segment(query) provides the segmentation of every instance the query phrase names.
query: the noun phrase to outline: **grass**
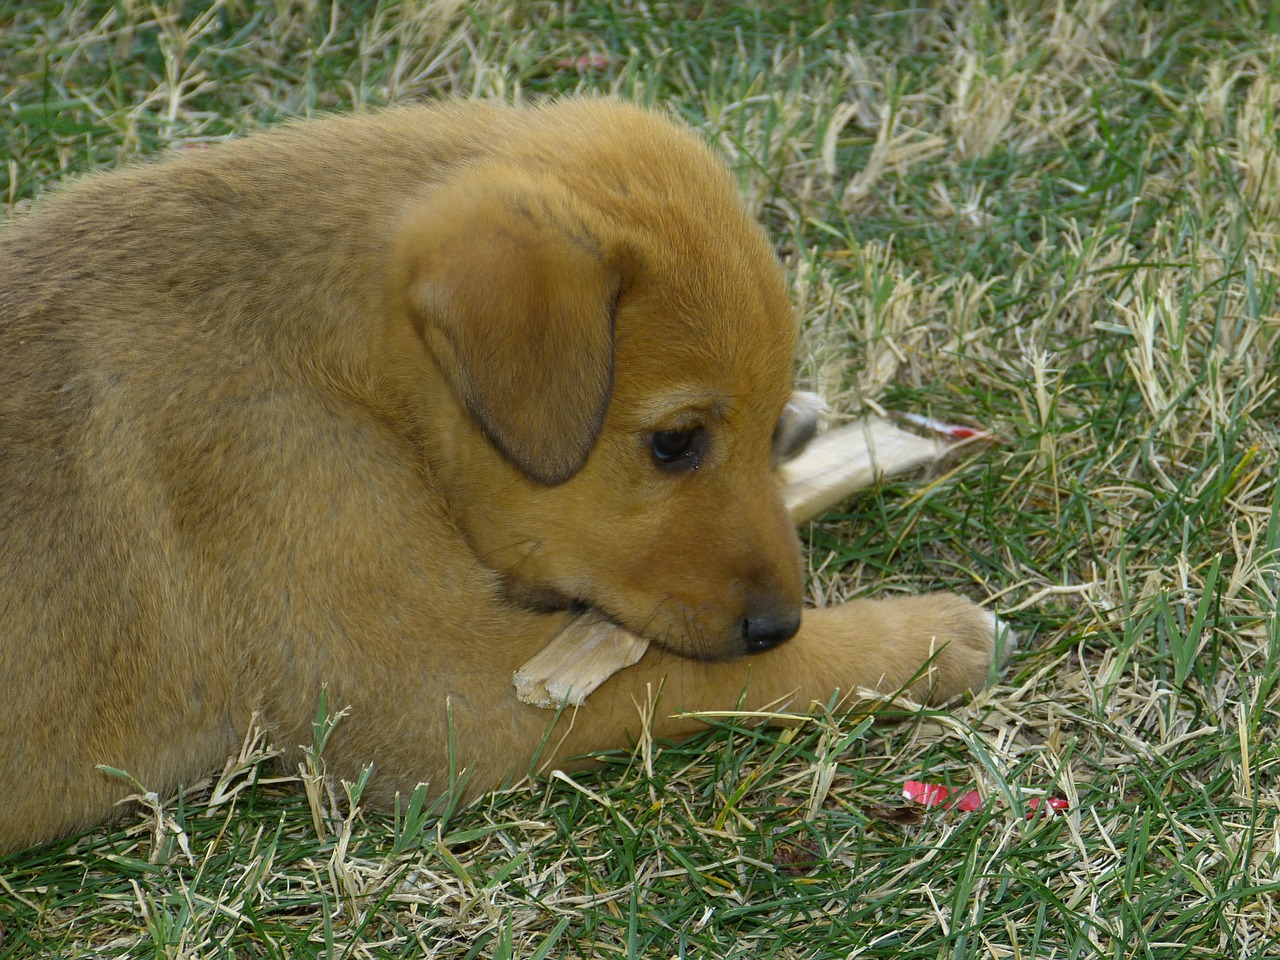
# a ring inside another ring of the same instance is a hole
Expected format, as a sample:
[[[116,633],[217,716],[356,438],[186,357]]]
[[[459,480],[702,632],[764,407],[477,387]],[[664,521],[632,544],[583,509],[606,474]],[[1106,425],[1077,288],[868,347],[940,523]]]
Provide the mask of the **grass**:
[[[10,213],[66,175],[187,143],[242,134],[283,117],[447,94],[524,99],[578,91],[613,91],[684,116],[726,155],[785,262],[807,338],[799,375],[844,414],[904,409],[992,427],[1005,441],[940,475],[879,488],[808,530],[813,598],[946,587],[993,600],[1025,640],[1004,681],[950,714],[906,713],[895,722],[822,716],[797,731],[752,731],[726,720],[692,743],[605,758],[592,776],[528,781],[460,808],[363,811],[356,786],[327,782],[320,750],[304,771],[277,771],[259,737],[218,776],[178,797],[151,797],[122,825],[0,860],[0,957],[532,957],[1263,958],[1280,952],[1280,620],[1280,449],[1275,432],[1280,366],[1280,16],[1267,4],[965,2],[768,4],[408,0],[161,3],[0,1],[0,201]],[[905,778],[978,789],[986,803],[976,812],[910,806],[900,799]],[[1028,815],[1032,798],[1065,798],[1065,815]]]

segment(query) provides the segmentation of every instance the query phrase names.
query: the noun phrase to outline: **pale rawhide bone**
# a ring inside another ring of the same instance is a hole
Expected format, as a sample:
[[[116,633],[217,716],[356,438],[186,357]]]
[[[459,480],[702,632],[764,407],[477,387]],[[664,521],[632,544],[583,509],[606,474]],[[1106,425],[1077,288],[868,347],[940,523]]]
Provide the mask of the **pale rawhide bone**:
[[[884,477],[901,475],[942,459],[953,445],[902,430],[882,418],[870,418],[818,434],[797,456],[777,468],[784,501],[797,525],[812,520],[859,490],[865,490]],[[587,611],[556,636],[548,645],[513,674],[512,680],[521,702],[550,709],[582,705],[590,693],[618,671],[639,661],[649,642],[601,618],[595,611]]]

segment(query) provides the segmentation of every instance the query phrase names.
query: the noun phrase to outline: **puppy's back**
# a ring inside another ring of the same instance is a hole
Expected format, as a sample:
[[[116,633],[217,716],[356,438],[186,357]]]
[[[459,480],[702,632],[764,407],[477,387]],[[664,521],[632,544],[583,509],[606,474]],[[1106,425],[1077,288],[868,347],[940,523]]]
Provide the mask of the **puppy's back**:
[[[566,102],[530,112],[459,103],[313,121],[110,173],[90,175],[39,203],[0,232],[0,685],[0,784],[8,793],[0,818],[0,851],[98,820],[129,787],[93,772],[98,762],[124,767],[152,788],[166,788],[208,770],[234,749],[269,683],[318,692],[322,647],[285,648],[324,629],[323,610],[302,630],[303,602],[289,588],[325,542],[378,542],[387,532],[359,529],[380,496],[387,503],[415,477],[412,449],[377,416],[381,383],[374,356],[383,316],[385,253],[396,223],[424,192],[462,164],[504,163],[570,174],[608,215],[744,219],[728,176],[693,135],[638,109],[607,102]]]

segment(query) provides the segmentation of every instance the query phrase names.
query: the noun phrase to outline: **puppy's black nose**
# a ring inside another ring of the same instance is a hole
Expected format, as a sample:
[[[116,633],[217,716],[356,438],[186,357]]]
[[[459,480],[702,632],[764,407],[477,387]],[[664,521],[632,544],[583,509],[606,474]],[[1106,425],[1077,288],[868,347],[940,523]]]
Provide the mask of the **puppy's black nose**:
[[[745,652],[751,654],[763,652],[792,638],[798,631],[801,621],[801,612],[798,608],[779,612],[773,612],[757,615],[749,615],[741,620],[741,626]]]

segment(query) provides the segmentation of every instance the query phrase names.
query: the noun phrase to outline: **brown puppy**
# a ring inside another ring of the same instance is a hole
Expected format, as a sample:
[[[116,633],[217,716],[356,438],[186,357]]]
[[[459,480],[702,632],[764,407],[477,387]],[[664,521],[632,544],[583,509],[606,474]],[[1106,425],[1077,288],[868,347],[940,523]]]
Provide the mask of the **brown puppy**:
[[[589,605],[654,643],[640,663],[614,677],[547,738],[559,757],[626,744],[640,723],[636,705],[663,688],[654,733],[678,736],[698,725],[676,711],[720,709],[788,701],[796,708],[863,687],[896,690],[936,654],[925,695],[938,702],[985,681],[993,649],[993,617],[955,595],[856,603],[801,614],[802,582],[798,545],[771,475],[771,442],[790,390],[795,330],[775,256],[738,201],[729,175],[693,135],[647,112],[611,101],[570,101],[529,111],[460,104],[318,120],[80,181],[8,227],[0,248],[0,842],[7,850],[101,820],[127,789],[95,766],[119,766],[159,791],[202,776],[236,748],[256,711],[282,746],[306,744],[323,684],[332,708],[351,708],[327,747],[329,768],[346,777],[374,763],[369,796],[387,798],[424,780],[445,789],[450,746],[474,790],[528,769],[552,715],[516,701],[509,677],[567,623],[569,606]]]

